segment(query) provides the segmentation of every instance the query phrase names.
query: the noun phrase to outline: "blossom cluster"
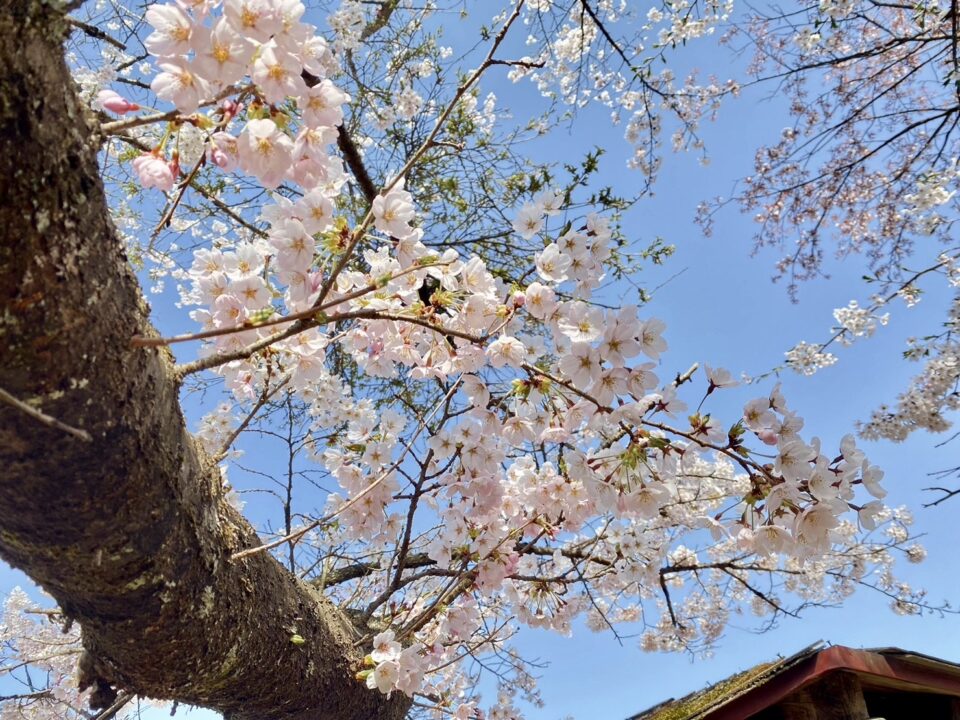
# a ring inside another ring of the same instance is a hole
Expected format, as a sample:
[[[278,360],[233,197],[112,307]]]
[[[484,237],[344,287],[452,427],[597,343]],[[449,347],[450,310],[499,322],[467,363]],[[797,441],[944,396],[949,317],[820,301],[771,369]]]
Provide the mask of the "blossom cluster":
[[[297,0],[225,0],[221,14],[214,13],[216,2],[158,4],[148,7],[145,18],[154,30],[145,40],[145,46],[160,68],[150,86],[157,98],[171,102],[182,115],[156,148],[134,160],[134,169],[144,187],[170,190],[180,175],[182,161],[179,151],[167,152],[167,137],[187,122],[203,130],[208,161],[228,172],[237,168],[255,177],[264,187],[274,188],[286,179],[307,189],[335,193],[344,173],[340,160],[328,154],[328,145],[336,140],[336,126],[342,122],[342,105],[350,99],[326,77],[337,67],[332,52],[315,27],[300,20],[306,8]],[[102,108],[123,114],[140,108],[113,91],[104,89],[97,98]],[[246,122],[237,135],[228,131],[227,126],[246,110]],[[202,106],[215,106],[218,98],[238,98],[224,100],[212,115],[193,115]],[[296,124],[282,106],[291,98],[297,106]]]
[[[14,588],[6,598],[0,612],[0,660],[5,671],[9,669],[16,680],[23,683],[22,700],[12,693],[12,701],[0,703],[0,717],[4,720],[27,717],[43,720],[82,717],[77,710],[83,706],[90,692],[78,690],[76,677],[78,660],[82,649],[78,627],[64,626],[56,621],[59,616],[56,612],[42,610],[21,588]],[[21,677],[15,670],[27,664],[41,672]],[[45,675],[47,683],[38,690],[36,683]]]
[[[733,8],[731,0],[711,0],[697,4],[686,0],[672,0],[659,8],[651,8],[638,28],[632,28],[624,21],[632,16],[625,1],[598,3],[596,13],[587,16],[576,6],[561,14],[552,2],[528,3],[527,24],[537,25],[545,23],[545,16],[553,12],[557,19],[553,32],[542,35],[530,34],[527,42],[539,51],[525,57],[511,70],[510,77],[515,82],[525,77],[534,83],[543,96],[558,99],[571,107],[581,107],[594,102],[610,108],[613,123],[624,125],[624,137],[634,150],[627,162],[628,167],[640,171],[651,182],[659,173],[661,137],[666,122],[675,121],[678,126],[672,137],[674,150],[704,147],[696,134],[701,119],[716,111],[720,98],[738,93],[737,83],[712,78],[708,84],[700,85],[692,73],[680,85],[670,67],[652,73],[653,59],[670,49],[709,35],[728,21]],[[625,47],[637,54],[624,67],[609,59],[623,57]],[[623,28],[632,34],[616,37]]]
[[[804,375],[812,375],[818,370],[836,363],[836,356],[828,352],[823,351],[819,345],[801,341],[790,350],[785,353],[787,365],[796,371]]]
[[[724,422],[705,408],[707,397],[734,386],[730,372],[714,367],[673,379],[663,374],[666,324],[634,306],[603,307],[597,295],[613,267],[615,245],[610,215],[577,205],[566,189],[546,183],[503,209],[502,238],[538,247],[509,278],[468,246],[444,246],[421,203],[422,173],[393,174],[359,212],[352,212],[343,162],[331,150],[348,96],[330,81],[338,51],[355,51],[367,26],[362,2],[346,0],[328,21],[337,39],[328,45],[303,19],[304,7],[298,0],[183,0],[149,8],[146,47],[159,65],[152,92],[175,106],[173,122],[133,166],[144,187],[169,190],[202,159],[223,172],[243,171],[269,192],[252,232],[213,232],[174,275],[203,342],[199,364],[218,372],[232,398],[202,419],[198,439],[219,460],[236,434],[238,418],[279,392],[303,404],[311,421],[304,446],[332,480],[316,539],[339,549],[326,559],[334,566],[356,550],[367,576],[331,587],[330,594],[345,604],[368,601],[370,651],[361,678],[373,690],[428,697],[446,714],[465,719],[477,713],[465,659],[477,653],[510,653],[507,641],[518,624],[568,633],[578,617],[594,628],[643,621],[645,649],[681,649],[714,642],[740,605],[761,616],[784,612],[779,598],[754,592],[754,576],[783,576],[779,588],[814,603],[843,598],[849,581],[877,572],[879,585],[909,609],[916,597],[888,572],[893,552],[908,543],[907,522],[883,505],[882,474],[848,436],[835,453],[802,436],[803,423],[776,388]],[[602,34],[597,23],[577,12],[563,15],[556,32],[534,57],[512,68],[573,106],[587,99],[578,82],[583,66],[593,75],[587,93],[627,119],[627,137],[638,148],[631,162],[652,176],[661,124],[652,97],[685,123],[674,145],[696,144],[695,125],[734,85],[688,79],[678,90],[668,70],[642,82],[593,59]],[[647,18],[660,44],[677,44],[708,34],[728,17],[729,2],[708,2],[699,18],[680,0]],[[392,107],[373,126],[413,120],[428,105],[402,72],[379,102]],[[536,698],[532,679],[515,667],[487,717],[517,718],[516,700]],[[827,364],[833,357],[803,343],[787,358],[800,369]],[[472,118],[493,116],[493,99],[462,92],[456,100]],[[854,305],[836,319],[853,334],[872,333],[872,323]],[[110,113],[140,112],[131,101],[105,90],[99,104]],[[615,28],[627,3],[600,2],[599,20]],[[529,3],[527,21],[557,8],[548,0]],[[377,395],[376,380],[403,392]],[[889,533],[878,542],[865,539],[873,531]]]
[[[953,199],[957,191],[957,185],[960,173],[957,169],[957,161],[955,158],[947,169],[924,174],[916,180],[916,191],[903,196],[907,206],[903,213],[904,219],[919,235],[933,235],[940,226],[948,222],[948,218],[944,214],[945,208]]]
[[[856,300],[851,300],[847,306],[835,309],[833,315],[838,325],[841,333],[838,339],[842,344],[849,345],[857,338],[863,337],[867,338],[872,336],[879,325],[884,326],[889,322],[889,313],[878,315],[870,308],[861,308]]]
[[[613,568],[589,583],[590,596],[623,622],[635,611],[619,599],[628,585],[660,586],[650,574],[672,566],[675,583],[702,561],[694,548],[681,553],[675,541],[677,529],[714,536],[717,555],[791,558],[801,567],[823,561],[838,545],[851,544],[850,526],[871,529],[883,518],[878,472],[848,438],[836,460],[799,436],[803,424],[777,392],[753,402],[729,425],[700,412],[674,426],[675,418],[688,408],[676,383],[658,378],[657,362],[666,348],[664,323],[629,306],[605,310],[592,302],[610,260],[611,229],[603,214],[588,213],[558,233],[551,219],[564,213],[567,200],[557,188],[541,191],[515,212],[511,228],[521,239],[543,238],[524,285],[508,285],[477,255],[432,251],[411,190],[399,176],[374,197],[362,247],[338,272],[329,271],[358,233],[335,217],[337,182],[290,200],[278,194],[260,213],[268,228],[265,238],[196,249],[181,299],[201,307],[192,314],[205,331],[217,331],[204,350],[209,357],[241,355],[218,367],[237,403],[252,403],[280,378],[309,405],[316,434],[338,427],[337,440],[315,445],[315,455],[339,485],[324,509],[345,541],[387,550],[403,532],[404,456],[411,452],[434,481],[422,500],[433,510],[436,526],[418,544],[432,568],[466,576],[475,591],[452,598],[433,611],[430,578],[393,611],[392,628],[374,637],[366,683],[379,691],[454,697],[466,679],[451,668],[477,644],[500,648],[497,638],[482,640],[484,615],[510,613],[519,623],[569,633],[575,618],[596,612],[585,591],[574,594],[567,579],[582,565],[574,548],[591,543],[590,560]],[[379,408],[332,373],[326,357],[334,346],[368,376],[448,388],[445,419],[429,428],[391,407]],[[777,450],[772,469],[751,459],[744,443],[747,433]],[[295,326],[282,316],[314,310],[309,323],[270,343],[270,353],[243,352]],[[728,372],[710,369],[705,394],[732,385]],[[654,634],[682,644],[696,641],[668,623]],[[708,599],[683,584],[691,617]],[[709,642],[724,625],[719,617],[699,634]],[[544,534],[543,554],[521,551]],[[597,536],[591,528],[595,518],[607,518],[607,531]],[[875,498],[862,504],[854,499],[860,486]],[[536,462],[530,449],[539,447],[545,455]]]
[[[863,437],[870,439],[887,439],[897,442],[905,440],[911,432],[920,429],[932,432],[942,432],[950,428],[953,423],[949,415],[960,408],[960,398],[956,390],[957,380],[960,376],[960,345],[952,337],[960,321],[960,301],[955,297],[949,312],[946,332],[935,339],[916,344],[908,353],[915,359],[924,358],[924,366],[921,372],[912,379],[907,389],[901,393],[894,408],[884,404],[874,411],[869,421],[863,424],[860,431]]]
[[[667,348],[662,320],[641,317],[634,306],[605,310],[590,301],[609,256],[610,227],[602,216],[591,213],[546,244],[531,262],[532,281],[521,287],[505,285],[478,256],[463,257],[453,248],[436,255],[425,244],[412,195],[399,178],[371,204],[372,224],[381,237],[336,276],[325,297],[320,322],[273,343],[270,352],[228,361],[219,368],[238,403],[253,402],[279,376],[309,404],[317,432],[340,426],[339,441],[314,450],[341,489],[328,498],[326,514],[337,517],[343,539],[373,548],[390,548],[404,528],[397,498],[405,491],[400,465],[408,449],[419,457],[437,485],[426,497],[436,514],[437,529],[422,539],[422,551],[434,567],[468,573],[484,604],[503,598],[518,622],[568,633],[576,616],[595,612],[586,595],[568,595],[565,583],[525,579],[569,577],[578,563],[570,548],[591,541],[596,561],[613,562],[618,548],[640,543],[622,565],[590,585],[594,600],[607,602],[611,615],[627,620],[631,610],[616,605],[625,583],[641,581],[654,568],[678,564],[671,538],[678,527],[712,532],[724,552],[795,558],[797,563],[815,563],[848,539],[844,515],[852,511],[860,528],[875,528],[882,516],[880,474],[847,437],[834,461],[799,436],[803,424],[777,392],[748,404],[739,423],[728,425],[700,412],[674,427],[671,420],[688,408],[675,383],[659,379],[656,362]],[[205,306],[192,313],[208,329],[235,329],[208,342],[210,355],[233,353],[268,337],[278,326],[258,327],[256,320],[280,311],[293,312],[316,307],[327,278],[320,268],[342,234],[331,222],[323,194],[293,201],[279,197],[262,211],[270,227],[265,240],[196,250],[183,300]],[[481,609],[465,594],[402,640],[385,635],[366,682],[386,692],[432,692],[432,669],[450,667],[481,628]],[[334,344],[368,375],[450,387],[453,415],[416,441],[424,428],[393,408],[379,409],[330,372],[325,353]],[[517,210],[512,227],[519,236],[549,235],[549,219],[563,208],[562,195],[550,189]],[[777,450],[772,469],[750,460],[743,441],[747,432]],[[517,545],[543,531],[553,540],[546,556],[520,552]],[[734,385],[728,371],[707,368],[705,395]],[[398,624],[426,610],[427,600],[417,600],[399,610]],[[609,517],[607,533],[591,538],[588,529],[594,517]],[[210,421],[208,435],[220,442],[222,420]],[[550,456],[537,463],[528,449],[548,447]],[[875,498],[861,505],[853,499],[859,486]]]

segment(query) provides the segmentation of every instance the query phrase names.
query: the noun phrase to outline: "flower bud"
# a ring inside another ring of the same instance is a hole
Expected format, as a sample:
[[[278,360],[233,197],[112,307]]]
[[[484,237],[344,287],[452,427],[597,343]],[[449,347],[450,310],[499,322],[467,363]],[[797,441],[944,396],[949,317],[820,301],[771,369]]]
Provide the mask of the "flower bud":
[[[169,191],[173,187],[176,177],[174,164],[166,161],[156,153],[145,153],[133,161],[133,167],[143,188],[156,188],[162,191]]]
[[[114,91],[107,89],[100,91],[97,96],[97,103],[105,109],[118,114],[124,114],[131,111],[136,111],[140,109],[138,105],[127,100]]]

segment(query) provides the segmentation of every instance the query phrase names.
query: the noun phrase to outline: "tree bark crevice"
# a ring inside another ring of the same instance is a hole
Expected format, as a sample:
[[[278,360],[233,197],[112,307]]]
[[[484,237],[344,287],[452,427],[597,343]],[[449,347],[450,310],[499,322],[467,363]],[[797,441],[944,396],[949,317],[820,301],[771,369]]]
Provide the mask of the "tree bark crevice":
[[[97,122],[77,97],[61,48],[67,26],[54,4],[35,0],[0,0],[0,135],[7,151],[0,155],[0,387],[43,412],[91,435],[92,443],[72,437],[7,405],[0,405],[0,555],[42,585],[80,625],[97,675],[122,689],[216,709],[234,720],[402,718],[410,701],[396,693],[389,699],[364,687],[354,676],[362,659],[348,622],[336,608],[264,552],[232,563],[231,554],[260,543],[255,531],[224,498],[219,471],[186,431],[171,362],[165,350],[130,348],[130,336],[155,334],[137,282],[110,221],[97,161]],[[307,640],[302,646],[290,641],[294,633]]]

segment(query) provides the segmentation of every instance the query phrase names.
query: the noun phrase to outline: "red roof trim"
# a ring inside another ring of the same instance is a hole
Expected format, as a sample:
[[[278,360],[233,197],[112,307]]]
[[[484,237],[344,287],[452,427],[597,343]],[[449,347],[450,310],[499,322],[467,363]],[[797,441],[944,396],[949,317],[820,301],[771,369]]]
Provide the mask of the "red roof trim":
[[[854,649],[842,646],[831,646],[779,674],[743,695],[701,716],[710,720],[742,720],[775,704],[796,690],[830,672],[843,670],[855,673],[869,684],[892,685],[916,691],[960,696],[960,669],[941,668],[929,660],[911,661],[909,655],[895,656]]]

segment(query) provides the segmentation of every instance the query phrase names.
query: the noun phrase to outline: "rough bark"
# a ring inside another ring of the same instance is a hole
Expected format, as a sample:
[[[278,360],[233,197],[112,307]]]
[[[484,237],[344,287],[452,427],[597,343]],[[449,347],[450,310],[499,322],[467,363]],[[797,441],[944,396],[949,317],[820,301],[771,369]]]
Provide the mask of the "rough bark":
[[[43,424],[12,406],[0,404],[0,555],[41,584],[82,627],[90,679],[154,697],[173,699],[219,710],[233,720],[401,718],[410,704],[396,693],[389,701],[354,679],[360,657],[347,622],[337,610],[263,552],[232,563],[230,554],[259,543],[254,529],[224,500],[219,474],[186,432],[166,352],[130,348],[131,335],[152,333],[144,300],[110,221],[98,172],[96,124],[78,100],[61,52],[64,25],[53,0],[0,0],[0,361],[0,388],[44,413],[91,435],[90,443]],[[306,639],[303,645],[290,642],[294,632]]]

